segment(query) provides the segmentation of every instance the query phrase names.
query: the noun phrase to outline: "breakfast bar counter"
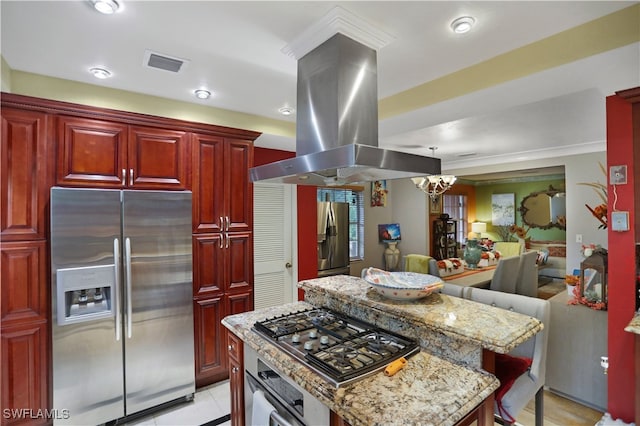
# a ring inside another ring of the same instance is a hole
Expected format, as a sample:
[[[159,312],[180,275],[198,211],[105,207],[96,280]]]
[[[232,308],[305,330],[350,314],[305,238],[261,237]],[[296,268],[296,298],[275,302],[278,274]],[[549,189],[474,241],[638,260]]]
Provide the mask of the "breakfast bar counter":
[[[418,340],[423,350],[443,358],[477,367],[482,366],[483,350],[499,353],[507,353],[542,330],[543,324],[536,319],[517,313],[459,298],[437,293],[415,301],[400,301],[384,298],[363,279],[351,276],[339,275],[328,277],[301,281],[298,286],[305,291],[305,301],[317,306],[322,306],[400,334]]]
[[[272,344],[252,329],[254,322],[314,307],[304,301],[289,304],[225,317],[222,322],[231,332],[259,354],[262,359],[274,368],[291,379],[318,399],[344,420],[354,426],[363,425],[403,425],[410,424],[433,425],[454,425],[458,423],[490,397],[500,384],[493,375],[479,369],[458,364],[423,351],[409,358],[406,366],[394,375],[389,377],[380,372],[340,387],[336,387],[302,364]]]

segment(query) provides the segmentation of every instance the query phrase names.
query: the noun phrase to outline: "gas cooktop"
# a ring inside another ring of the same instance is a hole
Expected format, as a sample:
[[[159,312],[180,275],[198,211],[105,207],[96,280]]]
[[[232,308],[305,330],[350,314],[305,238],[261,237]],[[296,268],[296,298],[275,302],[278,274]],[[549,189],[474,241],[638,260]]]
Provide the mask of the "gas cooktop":
[[[335,385],[338,386],[358,380],[383,369],[391,362],[402,357],[406,358],[418,352],[420,347],[414,340],[389,332],[367,323],[323,308],[315,308],[255,322],[254,330]]]

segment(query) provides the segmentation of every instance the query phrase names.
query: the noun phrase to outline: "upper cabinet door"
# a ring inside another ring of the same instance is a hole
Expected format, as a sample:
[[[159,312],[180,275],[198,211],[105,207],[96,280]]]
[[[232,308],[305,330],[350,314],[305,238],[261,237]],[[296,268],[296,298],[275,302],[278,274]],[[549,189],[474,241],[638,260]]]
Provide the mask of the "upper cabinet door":
[[[47,150],[47,141],[52,131],[50,119],[46,114],[9,108],[1,108],[2,121],[0,173],[1,188],[0,193],[0,236],[2,241],[35,240],[45,239],[47,234],[49,189],[52,179],[49,174],[53,172],[54,165]]]
[[[243,231],[251,231],[253,220],[253,186],[249,179],[249,170],[253,165],[253,144],[251,141],[231,139],[225,139],[228,143],[227,150],[227,187],[226,194],[228,194],[227,221],[226,231],[232,232]]]
[[[187,132],[148,127],[134,126],[108,121],[88,118],[60,116],[58,122],[57,184],[63,186],[88,187],[183,190],[190,189],[190,148]]]
[[[202,233],[223,232],[225,227],[225,192],[224,165],[225,143],[222,137],[199,134],[193,134],[193,161],[192,165],[193,175],[193,232]]]
[[[58,119],[57,185],[66,186],[118,188],[125,186],[125,177],[127,166],[127,125],[107,121],[85,118],[61,116]]]
[[[197,233],[226,232],[246,232],[252,230],[253,210],[253,186],[249,180],[249,169],[253,164],[253,141],[231,139],[201,134],[193,134],[193,148],[194,152],[192,166],[194,173],[193,201],[194,205],[193,230]]]
[[[128,186],[132,188],[149,189],[161,189],[184,190],[190,189],[190,145],[189,134],[183,131],[171,130],[147,127],[131,126],[129,132],[128,167],[127,174]]]

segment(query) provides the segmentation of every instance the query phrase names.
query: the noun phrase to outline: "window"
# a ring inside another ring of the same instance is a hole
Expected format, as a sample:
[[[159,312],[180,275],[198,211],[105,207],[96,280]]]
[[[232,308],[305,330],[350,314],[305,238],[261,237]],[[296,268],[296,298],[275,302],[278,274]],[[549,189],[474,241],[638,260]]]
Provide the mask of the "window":
[[[351,260],[359,260],[364,258],[364,199],[363,190],[338,188],[317,188],[317,201],[345,202],[349,203],[349,252]]]
[[[451,195],[443,194],[443,212],[449,215],[450,219],[456,221],[457,234],[456,237],[457,242],[461,244],[465,244],[467,237],[467,226],[468,222],[467,215],[467,195]]]

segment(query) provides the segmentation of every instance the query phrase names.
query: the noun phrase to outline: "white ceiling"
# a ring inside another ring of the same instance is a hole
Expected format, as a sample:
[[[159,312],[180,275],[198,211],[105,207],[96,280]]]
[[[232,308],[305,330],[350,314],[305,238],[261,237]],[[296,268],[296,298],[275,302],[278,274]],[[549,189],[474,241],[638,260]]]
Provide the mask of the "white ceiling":
[[[308,1],[122,1],[125,10],[109,17],[95,12],[88,1],[1,1],[1,53],[11,69],[268,117],[272,119],[295,121],[295,116],[284,118],[277,113],[280,106],[296,106],[296,61],[282,50],[337,5],[393,36],[393,40],[378,52],[379,99],[384,99],[632,5],[638,2],[594,1],[543,2],[423,1],[354,1],[348,2]],[[444,171],[480,165],[492,166],[511,161],[549,159],[574,153],[605,150],[605,97],[617,90],[640,86],[640,46],[638,42],[438,102],[380,120],[380,147],[431,155],[430,146],[437,146],[436,156],[441,158]],[[179,75],[143,66],[145,50],[189,60]],[[258,146],[295,150],[295,138],[266,133],[257,140]],[[449,31],[450,21],[462,15],[473,15],[478,22],[471,32],[460,36]],[[113,78],[97,81],[86,70],[97,65],[111,69]],[[214,97],[205,101],[193,98],[193,90],[202,87],[214,91]]]

